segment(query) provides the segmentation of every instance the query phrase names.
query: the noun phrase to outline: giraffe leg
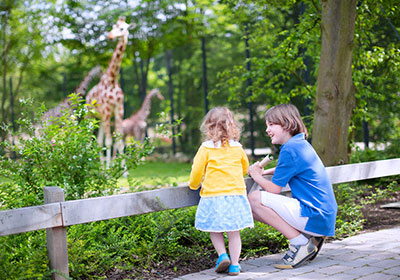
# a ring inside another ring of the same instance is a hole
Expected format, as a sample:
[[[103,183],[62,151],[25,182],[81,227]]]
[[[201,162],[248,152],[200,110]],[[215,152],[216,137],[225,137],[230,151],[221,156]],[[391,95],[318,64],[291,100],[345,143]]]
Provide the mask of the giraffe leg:
[[[114,147],[119,153],[123,154],[124,146],[124,142],[122,138],[123,134],[122,124],[123,118],[123,114],[124,110],[123,108],[123,104],[119,104],[119,106],[116,106],[115,111],[115,131],[120,134],[121,138],[115,143],[115,147]]]
[[[99,146],[102,147],[103,147],[104,141],[104,128],[102,123],[100,123],[98,132],[97,141]],[[100,154],[100,158],[101,162],[105,162],[103,161],[105,160],[103,151],[101,151]]]
[[[105,121],[104,128],[105,136],[106,154],[106,167],[109,168],[111,161],[111,152],[112,140],[110,124],[110,119],[108,119]]]
[[[146,127],[141,127],[143,128],[140,128],[139,136],[139,140],[142,144],[143,143],[146,135]]]
[[[120,134],[121,138],[116,142],[114,146],[114,150],[118,151],[118,153],[123,154],[124,152],[124,141],[122,137],[123,135],[123,130],[122,125],[124,109],[123,107],[123,103],[120,103],[119,106],[116,106],[115,111],[115,131]],[[125,160],[122,162],[124,169],[124,171],[123,176],[126,178],[128,174],[128,169],[127,171]]]

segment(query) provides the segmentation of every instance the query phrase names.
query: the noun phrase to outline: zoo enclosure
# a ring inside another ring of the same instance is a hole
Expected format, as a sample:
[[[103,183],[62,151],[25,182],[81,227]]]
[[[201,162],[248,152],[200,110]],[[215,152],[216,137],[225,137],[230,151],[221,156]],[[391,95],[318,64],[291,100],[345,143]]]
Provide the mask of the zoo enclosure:
[[[199,191],[193,191],[185,186],[148,191],[68,201],[64,201],[64,194],[62,189],[58,187],[44,187],[44,205],[0,211],[0,236],[2,236],[38,230],[46,229],[47,249],[50,262],[50,268],[55,271],[52,276],[53,279],[68,279],[69,275],[66,227],[73,225],[149,213],[159,211],[193,206],[197,205],[200,198]],[[397,175],[400,175],[400,158],[328,167],[326,169],[333,184]],[[250,178],[245,179],[248,193],[255,185],[254,181]],[[281,194],[290,195],[290,187],[285,187]]]

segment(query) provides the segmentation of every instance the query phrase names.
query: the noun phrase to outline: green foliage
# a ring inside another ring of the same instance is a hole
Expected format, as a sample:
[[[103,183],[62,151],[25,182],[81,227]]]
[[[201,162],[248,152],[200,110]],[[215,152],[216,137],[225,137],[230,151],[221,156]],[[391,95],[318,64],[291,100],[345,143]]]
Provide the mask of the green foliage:
[[[288,245],[287,239],[280,233],[272,227],[259,222],[255,221],[254,228],[247,228],[241,231],[242,249],[242,257],[246,258],[249,257],[257,257],[268,254],[275,253],[279,251]]]
[[[46,238],[45,231],[43,230],[1,237],[0,238],[0,279],[18,280],[27,279],[50,279],[50,272],[47,261]]]
[[[337,202],[338,206],[338,210],[336,224],[336,237],[342,237],[351,236],[363,228],[364,219],[362,213],[362,206],[357,203],[357,198],[362,194],[363,190],[361,189],[357,190],[356,187],[361,187],[363,186],[356,183],[351,184],[340,184],[334,188]]]
[[[389,177],[336,185],[334,188],[336,198],[338,205],[338,212],[336,226],[336,237],[344,237],[355,234],[358,231],[362,229],[365,223],[368,218],[369,212],[368,213],[369,206],[377,204],[386,199],[392,198],[394,194],[400,191],[400,187],[398,183],[400,176]],[[351,163],[365,162],[377,160],[381,160],[394,157],[398,154],[398,146],[395,148],[385,149],[384,151],[368,149],[364,151],[358,149],[352,153]]]
[[[304,6],[307,12],[300,14],[299,9],[300,4],[295,1],[283,1],[283,3],[266,5],[261,1],[247,1],[248,3],[234,11],[238,17],[242,16],[242,30],[247,24],[250,60],[242,60],[231,69],[226,69],[220,73],[217,87],[213,90],[213,94],[221,94],[221,91],[228,91],[230,95],[229,99],[233,102],[253,101],[262,104],[273,104],[291,102],[297,102],[314,96],[315,92],[314,84],[315,80],[314,72],[319,60],[320,39],[318,27],[320,22],[320,14],[311,1],[305,1]],[[252,79],[252,86],[243,89],[249,79]],[[247,71],[247,63],[251,63],[251,71]],[[305,72],[307,72],[308,78],[305,78]],[[302,98],[293,99],[297,96]],[[301,110],[303,106],[299,106]]]
[[[210,247],[208,235],[193,228],[194,221],[195,207],[190,208],[164,211],[137,216],[98,222],[89,224],[72,226],[68,232],[69,257],[72,279],[85,278],[93,279],[99,277],[104,277],[103,273],[115,269],[132,273],[139,273],[143,270],[149,270],[160,262],[173,264],[178,261],[189,260],[192,256],[196,255],[206,247]]]
[[[209,238],[209,234],[195,229],[194,225],[196,206],[179,209],[162,211],[153,213],[72,226],[68,227],[67,234],[70,270],[71,279],[107,279],[111,274],[129,278],[142,279],[144,272],[165,269],[177,270],[182,264],[201,261],[205,263],[204,270],[215,264],[216,254]],[[343,238],[354,234],[362,229],[367,217],[366,206],[390,197],[396,192],[400,191],[399,180],[391,177],[339,185],[335,186],[335,193],[339,208],[336,226],[336,238]],[[45,231],[37,231],[28,233],[0,237],[0,243],[5,245],[0,247],[0,279],[49,279],[48,261],[46,255]],[[241,230],[242,248],[241,258],[256,257],[271,253],[275,253],[285,248],[288,244],[286,238],[273,228],[255,221],[255,227]],[[139,180],[156,173],[167,180],[174,172],[170,166],[174,166],[176,174],[189,173],[190,164],[167,163],[169,168],[165,168],[166,163],[154,162],[148,162],[138,167],[132,174]],[[363,157],[360,150],[358,158],[367,158],[368,152]],[[0,193],[10,195],[11,191]]]
[[[99,271],[106,272],[115,269],[125,272],[140,279],[140,271],[149,270],[161,263],[171,267],[180,262],[188,262],[202,258],[215,259],[216,255],[209,238],[209,234],[194,229],[194,222],[196,207],[171,210],[124,218],[83,225],[70,226],[68,233],[69,258],[72,278],[86,278],[93,279],[106,276]],[[256,223],[254,229],[246,229],[242,231],[242,257],[251,257],[275,252],[287,242],[285,238],[275,230],[261,223]]]
[[[159,86],[162,92],[169,92],[164,50],[171,49],[173,57],[173,95],[177,118],[183,121],[178,139],[181,151],[193,155],[201,138],[198,130],[199,122],[204,113],[201,38],[205,38],[210,107],[217,105],[228,105],[238,110],[248,132],[247,102],[253,101],[255,111],[256,139],[265,146],[265,124],[263,118],[265,107],[288,101],[296,104],[302,112],[313,107],[320,51],[320,23],[321,9],[319,1],[243,1],[231,0],[218,2],[206,0],[188,4],[172,0],[149,1],[145,0],[134,6],[127,2],[99,1],[90,2],[68,1],[61,10],[53,0],[40,6],[34,1],[10,3],[0,18],[5,31],[0,34],[0,44],[5,51],[0,83],[3,89],[2,122],[10,121],[9,78],[14,78],[14,96],[33,97],[51,107],[63,97],[63,76],[67,77],[66,91],[73,91],[86,71],[96,64],[107,65],[112,51],[112,44],[101,39],[119,15],[127,15],[127,22],[134,22],[138,25],[131,33],[122,64],[125,85],[120,81],[126,97],[126,114],[140,107],[140,96],[145,83],[140,75],[149,72],[149,88]],[[115,189],[119,177],[124,171],[123,160],[131,170],[151,151],[148,143],[135,143],[107,169],[100,163],[99,155],[102,151],[95,143],[92,132],[98,125],[95,120],[84,118],[90,109],[77,103],[71,119],[63,117],[43,128],[40,137],[35,135],[29,116],[36,112],[24,113],[17,126],[30,137],[20,139],[17,145],[2,140],[2,148],[18,158],[13,160],[4,156],[0,162],[0,209],[4,209],[43,204],[42,187],[51,185],[63,187],[68,199],[109,194]],[[190,208],[76,226],[68,229],[72,275],[77,278],[107,278],[96,271],[140,269],[178,258],[194,259],[215,254],[207,235],[193,229],[194,209]],[[396,28],[400,25],[398,14],[398,1],[368,0],[358,4],[354,46],[353,78],[356,89],[357,107],[354,113],[353,128],[355,141],[361,140],[361,120],[368,121],[373,142],[386,142],[385,153],[374,149],[352,152],[352,163],[394,157],[399,155],[399,82],[397,75],[399,66],[398,42],[389,22]],[[0,256],[0,279],[33,279],[48,278],[43,231],[1,237]],[[349,235],[362,228],[366,205],[390,196],[398,187],[397,180],[392,178],[335,186],[339,209],[337,223],[337,237]],[[255,228],[243,230],[243,256],[259,255],[282,245],[286,242],[279,233],[257,222]],[[161,175],[148,179],[130,177],[141,191],[143,184],[174,185],[179,181]],[[250,60],[245,59],[245,36],[249,42]],[[161,126],[172,129],[166,122]],[[54,24],[47,25],[49,17]],[[247,85],[250,77],[253,85]],[[247,70],[248,61],[252,71]],[[163,102],[167,106],[173,103]]]
[[[164,162],[162,159],[151,161],[149,159],[141,165],[128,175],[128,183],[119,179],[119,186],[127,185],[131,191],[137,192],[143,190],[155,189],[168,186],[169,187],[177,186],[179,182],[180,183],[188,181],[191,168],[191,163]]]
[[[152,151],[152,147],[146,142],[127,146],[124,155],[118,155],[108,169],[100,160],[100,154],[104,148],[99,147],[93,133],[98,126],[98,122],[94,119],[89,117],[91,109],[76,95],[70,95],[69,100],[72,108],[66,108],[61,117],[49,120],[39,119],[38,125],[33,125],[29,118],[22,118],[17,121],[18,131],[12,134],[15,144],[11,141],[5,141],[1,143],[3,149],[8,152],[0,158],[0,175],[2,179],[0,187],[0,210],[43,204],[43,186],[58,186],[63,188],[67,200],[108,194],[112,194],[120,178],[127,168],[133,169],[141,163],[142,159]],[[44,230],[2,237],[0,253],[0,279],[38,279],[47,278],[50,274],[47,263]]]
[[[120,83],[125,95],[125,118],[139,108],[144,88],[160,87],[161,92],[169,92],[169,79],[166,68],[165,51],[172,50],[172,80],[175,117],[182,119],[181,136],[177,140],[177,148],[186,154],[193,155],[201,139],[197,133],[200,117],[204,115],[203,79],[201,39],[205,39],[206,59],[209,106],[227,105],[235,109],[238,114],[246,114],[242,119],[245,129],[249,132],[248,102],[253,101],[256,144],[265,145],[262,115],[267,107],[283,102],[293,102],[308,119],[307,128],[311,131],[313,106],[316,87],[321,43],[321,2],[308,0],[264,1],[255,0],[247,1],[230,0],[217,2],[206,0],[189,3],[178,0],[147,0],[121,3],[101,0],[81,2],[70,1],[63,4],[62,10],[54,0],[38,6],[37,1],[27,1],[27,6],[19,1],[10,2],[0,19],[4,28],[0,35],[0,45],[5,49],[4,66],[0,70],[2,77],[0,84],[3,89],[2,122],[10,122],[9,78],[13,79],[14,97],[33,97],[39,101],[45,101],[47,107],[52,107],[61,100],[66,92],[71,92],[89,69],[98,64],[105,68],[109,61],[115,43],[102,40],[118,16],[126,16],[128,23],[136,23],[136,27],[131,30],[121,69]],[[398,117],[395,113],[399,111],[398,79],[399,57],[397,30],[400,23],[397,15],[400,7],[398,1],[382,0],[369,0],[358,3],[354,39],[353,77],[357,102],[352,122],[355,141],[362,140],[361,121],[368,121],[372,142],[392,141],[399,138]],[[250,59],[246,58],[245,38],[248,38]],[[157,109],[169,106],[168,102],[157,104]],[[46,24],[49,17],[54,24]],[[153,113],[149,119],[156,118]]]
[[[106,194],[112,194],[118,180],[127,168],[132,170],[141,162],[142,158],[149,154],[152,150],[148,142],[127,146],[124,154],[119,154],[108,169],[100,160],[100,155],[103,151],[103,147],[99,147],[92,131],[98,128],[98,121],[89,117],[91,109],[78,96],[73,94],[69,100],[72,108],[66,108],[60,118],[47,120],[43,119],[35,126],[26,118],[22,118],[17,121],[20,130],[14,135],[14,139],[19,139],[17,144],[7,141],[2,142],[2,148],[12,155],[16,155],[16,159],[14,160],[5,155],[0,159],[0,176],[8,179],[2,186],[0,201],[2,209],[43,204],[43,186],[58,186],[63,189],[67,200],[82,198],[86,196],[98,196]]]
[[[392,141],[384,143],[377,142],[375,143],[370,143],[373,147],[363,150],[358,147],[353,148],[351,155],[351,160],[350,158],[351,163],[355,163],[387,159],[399,157],[400,151],[400,139],[393,139]]]

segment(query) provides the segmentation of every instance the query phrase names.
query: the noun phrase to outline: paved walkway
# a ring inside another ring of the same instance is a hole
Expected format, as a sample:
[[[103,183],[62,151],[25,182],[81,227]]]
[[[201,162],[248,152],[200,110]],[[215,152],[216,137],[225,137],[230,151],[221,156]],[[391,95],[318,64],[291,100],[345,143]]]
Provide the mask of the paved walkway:
[[[296,269],[286,270],[279,270],[274,268],[272,264],[276,262],[283,257],[283,254],[277,254],[249,260],[241,262],[243,272],[238,276],[229,276],[226,274],[217,274],[211,269],[196,273],[183,276],[177,279],[182,280],[197,279],[201,280],[224,279],[238,280],[241,279],[252,279],[265,280],[269,279],[278,280],[288,279],[292,280],[325,279],[333,279],[346,280],[350,279],[365,280],[385,280],[400,279],[400,226],[395,228],[362,234],[341,240],[324,244],[320,253],[313,261]]]

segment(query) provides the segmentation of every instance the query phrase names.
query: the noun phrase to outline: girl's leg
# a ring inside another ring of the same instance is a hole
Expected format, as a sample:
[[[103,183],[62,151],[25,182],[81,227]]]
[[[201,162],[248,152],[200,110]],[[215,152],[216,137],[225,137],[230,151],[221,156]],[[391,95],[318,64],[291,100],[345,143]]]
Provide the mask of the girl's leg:
[[[230,231],[232,232],[227,232],[227,234],[229,242],[229,252],[231,260],[231,264],[234,265],[238,265],[239,257],[240,257],[241,249],[242,243],[241,245],[240,231]]]
[[[224,253],[226,253],[225,243],[224,236],[222,232],[210,232],[210,238],[214,247],[217,252],[218,256],[219,256]]]

